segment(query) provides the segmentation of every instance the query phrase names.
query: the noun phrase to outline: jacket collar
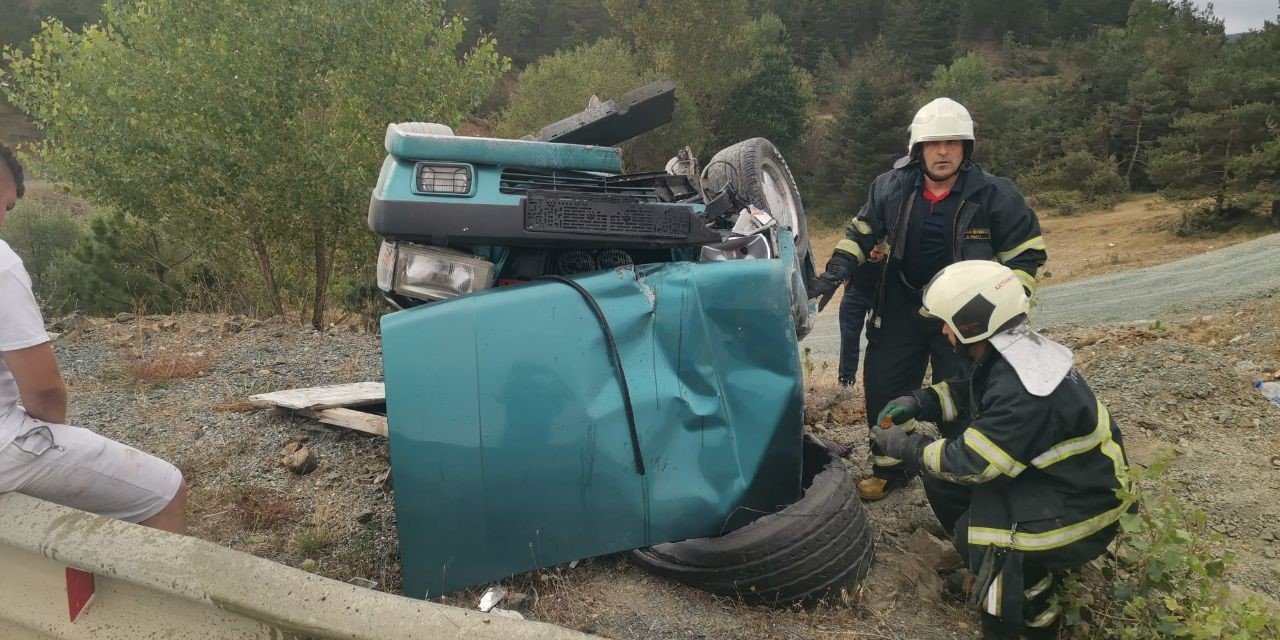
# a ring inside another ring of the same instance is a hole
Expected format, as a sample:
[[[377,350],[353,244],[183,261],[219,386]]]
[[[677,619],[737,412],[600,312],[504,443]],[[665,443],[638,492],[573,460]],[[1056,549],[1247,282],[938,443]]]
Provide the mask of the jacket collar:
[[[971,160],[966,160],[960,169],[963,174],[961,197],[966,200],[989,184],[985,170]],[[904,175],[908,185],[913,185],[922,178],[923,171],[918,160],[909,155],[899,158],[894,164],[894,170]]]

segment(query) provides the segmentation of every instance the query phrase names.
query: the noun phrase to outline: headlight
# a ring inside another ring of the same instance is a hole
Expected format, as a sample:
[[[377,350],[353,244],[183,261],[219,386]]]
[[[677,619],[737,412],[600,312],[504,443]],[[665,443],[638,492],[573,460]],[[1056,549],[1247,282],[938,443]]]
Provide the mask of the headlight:
[[[472,194],[472,168],[468,165],[429,163],[419,163],[417,166],[416,189],[419,193],[466,196]]]
[[[418,299],[439,300],[491,288],[494,264],[459,251],[402,243],[384,242],[379,256],[378,275],[378,284],[380,288]],[[384,268],[387,275],[384,285]]]
[[[395,243],[383,241],[380,247],[376,270],[376,282],[379,289],[389,292],[392,291],[392,282],[396,261],[397,252]]]

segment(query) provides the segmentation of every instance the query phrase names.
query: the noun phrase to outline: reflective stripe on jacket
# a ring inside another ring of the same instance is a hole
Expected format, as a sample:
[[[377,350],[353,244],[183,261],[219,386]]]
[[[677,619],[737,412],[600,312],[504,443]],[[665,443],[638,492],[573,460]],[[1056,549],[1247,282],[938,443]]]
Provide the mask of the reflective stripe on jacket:
[[[1028,552],[1057,550],[1108,528],[1131,506],[1118,499],[1115,490],[1126,486],[1127,467],[1120,431],[1080,375],[1073,369],[1049,396],[1034,396],[1024,388],[1013,368],[993,348],[972,368],[968,380],[949,380],[913,393],[921,405],[920,419],[934,421],[966,420],[970,426],[957,437],[935,441],[922,448],[920,469],[938,478],[975,487],[967,541],[974,547],[991,546]]]
[[[1030,294],[1037,286],[1036,276],[1047,257],[1038,219],[1012,181],[987,173],[974,163],[966,161],[961,171],[965,172],[961,203],[956,214],[951,250],[952,262],[975,259],[997,260],[1013,270]],[[892,170],[877,177],[869,189],[866,202],[847,227],[845,237],[836,245],[836,252],[846,254],[862,265],[874,245],[886,241],[889,247],[889,271],[893,270],[895,260],[902,260],[912,202],[919,193],[915,186],[921,174],[920,162],[903,159]]]

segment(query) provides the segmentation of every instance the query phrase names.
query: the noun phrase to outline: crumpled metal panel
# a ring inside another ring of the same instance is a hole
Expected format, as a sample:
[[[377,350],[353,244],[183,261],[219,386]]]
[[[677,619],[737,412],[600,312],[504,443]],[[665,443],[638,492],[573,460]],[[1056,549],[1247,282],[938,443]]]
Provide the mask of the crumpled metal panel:
[[[405,594],[430,598],[453,590],[568,561],[666,542],[718,534],[794,501],[801,493],[802,378],[788,289],[793,264],[790,232],[782,234],[782,259],[657,264],[574,277],[596,299],[614,333],[629,387],[646,474],[637,473],[619,385],[599,324],[578,292],[563,283],[545,281],[487,291],[396,313],[383,318],[383,348],[392,463]]]

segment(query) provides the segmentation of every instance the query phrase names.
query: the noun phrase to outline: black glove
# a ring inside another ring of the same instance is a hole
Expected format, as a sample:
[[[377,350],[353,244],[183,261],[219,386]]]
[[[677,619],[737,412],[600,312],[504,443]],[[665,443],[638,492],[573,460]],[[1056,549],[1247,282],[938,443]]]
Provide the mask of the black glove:
[[[920,434],[908,434],[899,426],[895,425],[887,429],[876,428],[872,429],[874,442],[880,450],[886,456],[902,460],[904,471],[911,475],[918,474],[921,466],[922,450],[930,442],[929,438]]]
[[[891,419],[893,425],[899,425],[917,417],[921,409],[918,399],[912,395],[904,395],[888,402],[877,417],[876,426],[883,426],[886,418]]]
[[[848,280],[853,269],[857,266],[854,258],[842,252],[835,252],[828,262],[824,273],[808,281],[808,298],[819,298],[818,309],[823,310],[839,287]]]

